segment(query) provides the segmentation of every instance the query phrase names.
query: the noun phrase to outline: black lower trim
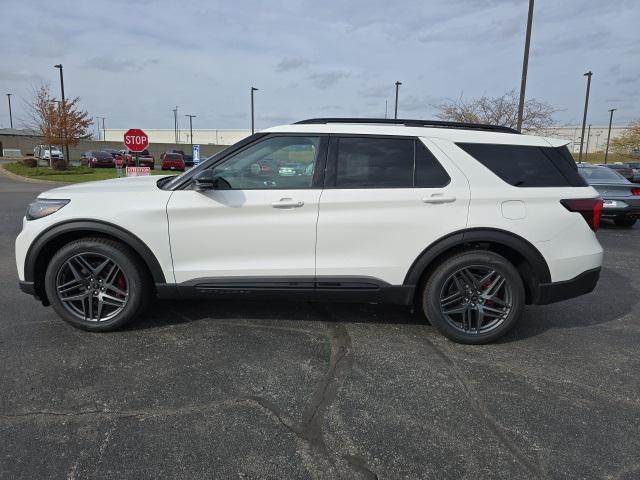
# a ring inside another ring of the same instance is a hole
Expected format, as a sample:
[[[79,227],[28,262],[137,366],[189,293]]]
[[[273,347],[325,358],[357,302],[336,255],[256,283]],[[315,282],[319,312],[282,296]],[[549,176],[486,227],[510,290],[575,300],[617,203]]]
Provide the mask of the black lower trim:
[[[35,296],[36,296],[35,287],[34,282],[30,281],[20,281],[19,283],[19,287],[22,292]]]
[[[569,280],[559,282],[539,284],[538,295],[533,304],[544,305],[572,298],[589,293],[593,291],[599,279],[601,268],[596,268],[584,272]]]
[[[176,285],[161,283],[156,284],[157,297],[165,299],[217,298],[236,298],[241,295],[245,299],[272,299],[276,298],[288,300],[369,303],[384,303],[406,305],[412,304],[415,286],[394,286],[380,280],[366,277],[346,277],[330,278],[298,277],[276,278],[257,278],[241,277],[232,279],[224,278],[198,279]]]

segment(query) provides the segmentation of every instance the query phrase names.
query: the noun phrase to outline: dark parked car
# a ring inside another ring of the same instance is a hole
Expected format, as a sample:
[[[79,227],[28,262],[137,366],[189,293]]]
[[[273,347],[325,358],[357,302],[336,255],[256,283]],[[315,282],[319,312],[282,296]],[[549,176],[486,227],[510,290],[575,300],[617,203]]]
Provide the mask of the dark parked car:
[[[632,169],[633,173],[633,182],[640,183],[640,162],[629,162],[625,164]]]
[[[602,217],[613,219],[617,226],[632,227],[640,216],[640,187],[630,182],[614,170],[601,166],[584,164],[578,164],[579,171],[586,181],[598,191],[603,199]]]
[[[622,164],[607,164],[603,166],[614,170],[628,180],[633,181],[634,174],[632,168],[626,165]]]
[[[81,155],[81,164],[93,168],[102,167],[111,168],[115,168],[115,162],[114,158],[110,153],[105,151],[100,150],[98,151],[87,151]]]

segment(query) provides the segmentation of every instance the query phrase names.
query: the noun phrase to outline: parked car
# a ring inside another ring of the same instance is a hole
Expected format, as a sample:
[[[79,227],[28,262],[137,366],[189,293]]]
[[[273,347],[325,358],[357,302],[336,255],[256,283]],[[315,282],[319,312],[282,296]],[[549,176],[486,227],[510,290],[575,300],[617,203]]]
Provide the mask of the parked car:
[[[162,154],[161,155],[160,159],[162,160],[165,154],[170,153],[176,153],[182,155],[183,159],[185,163],[185,166],[191,167],[194,165],[193,160],[193,156],[191,155],[186,154],[183,150],[171,149],[166,152]]]
[[[116,149],[105,148],[101,150],[110,154],[111,154],[114,159],[119,155],[120,155],[120,152]]]
[[[626,165],[632,169],[633,175],[632,181],[638,183],[640,183],[640,162],[627,162]]]
[[[580,174],[584,177],[586,181],[598,191],[603,199],[603,205],[602,216],[613,220],[616,225],[624,227],[632,227],[640,216],[640,187],[635,184],[630,182],[615,170],[599,166],[582,163],[578,165]]]
[[[150,152],[146,149],[141,152],[137,153],[131,152],[127,150],[120,150],[119,153],[123,156],[126,166],[136,166],[136,154],[138,159],[138,166],[149,167],[153,169],[155,165],[155,160],[153,156],[149,153]]]
[[[161,170],[170,170],[185,171],[185,163],[182,155],[175,153],[165,153],[162,159],[161,166]]]
[[[64,155],[62,151],[58,146],[39,145],[34,148],[34,157],[40,160],[55,160],[64,159]]]
[[[114,168],[116,164],[114,157],[108,152],[100,150],[96,150],[92,151],[87,151],[81,155],[81,165],[87,166],[91,168],[98,168],[102,167],[109,168]]]
[[[603,252],[594,232],[598,229],[603,203],[596,190],[581,177],[564,141],[523,134],[506,127],[435,121],[359,119],[315,119],[264,130],[233,145],[180,176],[117,179],[93,185],[68,185],[42,193],[29,206],[15,249],[21,288],[52,307],[62,319],[79,328],[92,331],[114,330],[137,318],[152,295],[162,298],[235,298],[244,303],[251,298],[349,301],[402,304],[418,310],[445,335],[456,342],[479,344],[495,340],[510,330],[522,315],[525,304],[546,304],[592,292],[599,278]],[[315,164],[308,175],[281,175],[278,169],[262,170],[265,158]]]
[[[624,164],[620,163],[616,163],[614,164],[609,164],[603,165],[606,167],[615,171],[628,180],[632,182],[634,175],[632,168]]]

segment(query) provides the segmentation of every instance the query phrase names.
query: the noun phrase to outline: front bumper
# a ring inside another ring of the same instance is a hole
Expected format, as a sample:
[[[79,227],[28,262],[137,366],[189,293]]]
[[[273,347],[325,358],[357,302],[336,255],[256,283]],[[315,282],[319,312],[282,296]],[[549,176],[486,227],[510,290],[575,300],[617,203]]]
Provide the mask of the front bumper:
[[[532,303],[539,305],[543,305],[557,302],[583,295],[593,291],[599,279],[601,268],[599,267],[584,272],[569,280],[564,281],[539,284],[537,294]]]

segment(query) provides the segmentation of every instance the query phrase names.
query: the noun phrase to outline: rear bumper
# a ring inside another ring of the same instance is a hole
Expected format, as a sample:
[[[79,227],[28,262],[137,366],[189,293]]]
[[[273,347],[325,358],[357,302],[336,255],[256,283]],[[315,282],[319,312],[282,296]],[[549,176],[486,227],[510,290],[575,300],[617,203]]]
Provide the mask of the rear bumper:
[[[532,303],[539,305],[543,305],[557,302],[576,297],[589,293],[593,291],[599,279],[601,268],[598,267],[584,272],[569,280],[542,284],[538,286],[537,296]]]

